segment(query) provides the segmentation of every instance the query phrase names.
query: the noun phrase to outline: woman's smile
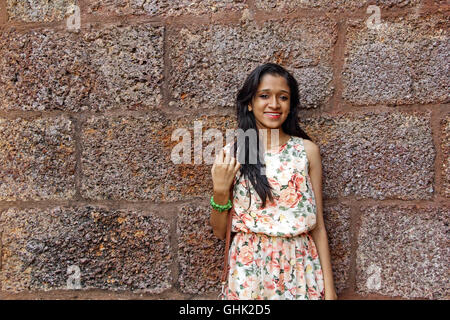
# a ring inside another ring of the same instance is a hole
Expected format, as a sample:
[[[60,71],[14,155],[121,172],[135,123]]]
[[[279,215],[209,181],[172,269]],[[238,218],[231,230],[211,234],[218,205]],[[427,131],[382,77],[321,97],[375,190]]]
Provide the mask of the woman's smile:
[[[265,116],[267,116],[268,118],[275,119],[279,119],[281,117],[281,113],[270,112],[266,112],[265,114],[264,112]]]

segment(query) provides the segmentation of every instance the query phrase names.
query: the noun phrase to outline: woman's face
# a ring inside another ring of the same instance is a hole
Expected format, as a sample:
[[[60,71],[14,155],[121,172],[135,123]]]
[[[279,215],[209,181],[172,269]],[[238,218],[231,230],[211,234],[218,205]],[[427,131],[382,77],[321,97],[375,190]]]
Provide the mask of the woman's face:
[[[286,119],[290,110],[290,89],[285,78],[280,76],[275,76],[267,74],[262,77],[256,93],[248,107],[250,112],[252,111],[256,120],[257,129],[280,129],[283,123]]]

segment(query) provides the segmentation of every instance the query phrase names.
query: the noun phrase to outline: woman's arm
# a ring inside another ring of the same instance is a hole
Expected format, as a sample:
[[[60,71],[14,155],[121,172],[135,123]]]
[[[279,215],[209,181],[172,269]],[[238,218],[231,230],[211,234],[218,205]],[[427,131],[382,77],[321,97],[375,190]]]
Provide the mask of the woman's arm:
[[[230,210],[225,210],[227,211],[220,212],[212,208],[212,212],[210,218],[210,223],[213,229],[214,235],[221,240],[225,240],[226,234],[227,222],[228,214],[230,214]],[[229,199],[232,199],[232,191],[226,192],[214,191],[213,196],[214,202],[220,205],[225,205]]]
[[[308,160],[309,164],[309,174],[315,198],[317,211],[316,222],[316,226],[310,233],[316,245],[324,277],[325,297],[326,300],[333,300],[337,299],[334,283],[327,234],[323,217],[322,194],[322,165],[319,147],[309,140],[305,144],[305,150],[307,149]],[[302,141],[307,141],[306,139]]]
[[[240,163],[233,157],[231,155],[227,148],[221,150],[216,158],[211,170],[213,182],[213,198],[214,202],[220,205],[225,205],[228,201],[232,199],[232,191],[234,178],[240,167]],[[210,223],[213,229],[213,234],[223,241],[226,237],[227,219],[230,210],[220,212],[212,208],[212,212],[210,218]]]

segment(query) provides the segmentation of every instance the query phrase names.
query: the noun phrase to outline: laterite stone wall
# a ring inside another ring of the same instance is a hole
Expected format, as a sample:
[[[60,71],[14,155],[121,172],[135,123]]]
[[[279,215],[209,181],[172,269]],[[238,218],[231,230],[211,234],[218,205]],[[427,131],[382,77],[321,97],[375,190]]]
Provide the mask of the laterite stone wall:
[[[320,148],[322,158],[324,212],[337,291],[340,299],[450,299],[449,270],[450,160],[450,79],[449,2],[433,0],[316,0],[207,0],[203,1],[73,0],[0,0],[0,299],[45,298],[86,299],[216,299],[221,275],[224,243],[214,237],[209,223],[211,186],[210,164],[201,161],[189,164],[174,164],[171,160],[172,148],[179,143],[171,139],[174,130],[185,127],[194,138],[194,120],[202,124],[201,133],[213,127],[223,132],[236,127],[234,97],[249,72],[264,62],[277,62],[292,72],[298,81],[301,98],[300,125]]]

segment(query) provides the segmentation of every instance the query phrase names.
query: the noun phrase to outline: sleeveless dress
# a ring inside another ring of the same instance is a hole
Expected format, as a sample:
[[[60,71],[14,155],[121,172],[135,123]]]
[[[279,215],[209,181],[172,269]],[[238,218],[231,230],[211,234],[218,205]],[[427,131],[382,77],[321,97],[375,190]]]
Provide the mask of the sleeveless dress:
[[[229,251],[229,271],[223,299],[230,300],[254,299],[311,300],[324,300],[324,286],[322,270],[316,246],[309,232],[316,226],[316,203],[308,171],[308,162],[302,138],[292,136],[277,152],[265,152],[266,175],[272,187],[274,202],[267,200],[265,208],[261,208],[262,201],[249,181],[251,204],[249,210],[249,197],[245,179],[239,179],[239,170],[234,179],[233,194],[233,208],[229,211],[232,216],[232,232],[235,232]]]

